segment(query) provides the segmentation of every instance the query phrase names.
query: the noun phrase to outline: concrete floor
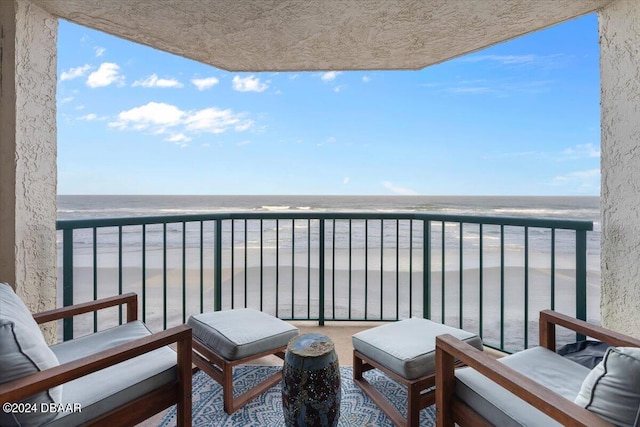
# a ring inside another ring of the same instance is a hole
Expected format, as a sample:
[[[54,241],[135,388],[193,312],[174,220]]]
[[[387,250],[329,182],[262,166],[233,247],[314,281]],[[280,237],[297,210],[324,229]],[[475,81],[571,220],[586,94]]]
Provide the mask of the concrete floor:
[[[299,328],[300,334],[311,333],[320,333],[326,335],[334,342],[337,355],[341,366],[351,366],[353,363],[353,350],[351,338],[353,334],[363,330],[387,323],[388,322],[326,322],[324,326],[318,326],[317,322],[311,321],[295,321],[289,322]],[[162,419],[166,411],[164,411],[138,425],[140,427],[156,427]],[[255,364],[260,365],[282,364],[282,360],[274,356],[271,356],[255,360]],[[484,350],[497,357],[503,356],[494,350],[490,349]]]

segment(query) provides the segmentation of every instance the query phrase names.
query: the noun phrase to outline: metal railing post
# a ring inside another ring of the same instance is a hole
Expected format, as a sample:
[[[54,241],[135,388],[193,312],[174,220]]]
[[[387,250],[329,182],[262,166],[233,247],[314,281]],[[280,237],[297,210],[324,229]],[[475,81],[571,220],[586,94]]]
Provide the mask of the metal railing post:
[[[576,318],[582,320],[587,320],[587,236],[585,230],[576,230],[576,314]],[[587,337],[581,334],[576,334],[576,338],[578,341],[583,340]]]
[[[324,326],[325,292],[325,222],[324,218],[321,218],[319,224],[319,320],[319,326]]]
[[[324,212],[268,212],[209,213],[193,215],[105,218],[58,221],[56,226],[63,240],[60,243],[62,301],[65,306],[74,304],[74,264],[79,264],[73,253],[76,249],[83,254],[93,248],[94,299],[99,295],[97,268],[99,252],[97,246],[97,229],[113,228],[104,233],[106,246],[117,245],[118,266],[117,273],[118,290],[121,294],[126,265],[124,261],[129,253],[125,247],[131,239],[123,240],[123,227],[142,226],[142,288],[143,318],[146,317],[146,270],[151,267],[147,251],[149,242],[159,245],[161,252],[157,254],[161,263],[162,300],[155,302],[158,309],[154,311],[161,317],[166,327],[168,313],[168,299],[170,289],[167,234],[182,223],[182,294],[183,317],[185,308],[190,303],[186,298],[187,222],[200,222],[200,310],[203,310],[204,257],[205,245],[215,252],[209,265],[213,270],[213,310],[219,311],[230,304],[234,307],[233,282],[227,290],[227,305],[223,304],[223,284],[224,251],[235,251],[235,240],[223,238],[224,221],[232,221],[231,238],[235,229],[233,221],[244,220],[244,306],[252,306],[250,298],[255,298],[253,305],[259,305],[262,311],[265,298],[265,284],[272,276],[265,274],[264,250],[266,244],[271,245],[271,240],[266,242],[263,221],[291,220],[292,302],[291,318],[295,317],[297,290],[294,297],[295,279],[298,275],[296,249],[296,220],[305,220],[311,230],[311,221],[318,221],[318,290],[312,290],[312,232],[307,233],[307,320],[317,319],[319,327],[325,324],[325,321],[366,320],[378,321],[383,319],[383,308],[396,305],[396,319],[402,316],[407,303],[404,296],[408,297],[409,315],[413,314],[414,302],[419,311],[415,314],[431,319],[433,314],[433,222],[443,224],[437,237],[442,239],[442,283],[445,278],[444,272],[446,265],[444,257],[447,238],[453,243],[453,236],[446,233],[446,223],[460,223],[460,236],[465,239],[458,242],[460,263],[459,279],[462,284],[467,277],[465,249],[467,224],[479,224],[479,328],[481,333],[487,322],[483,315],[491,314],[491,328],[498,339],[495,348],[505,351],[505,345],[519,337],[505,329],[507,296],[509,291],[507,256],[514,249],[508,244],[506,228],[524,227],[524,306],[521,307],[527,328],[528,315],[530,310],[528,299],[537,293],[537,285],[535,287],[530,276],[530,253],[532,245],[529,227],[551,229],[551,304],[555,305],[555,280],[553,276],[556,274],[556,230],[570,230],[575,233],[575,248],[572,234],[568,236],[571,249],[575,249],[575,317],[587,320],[587,232],[593,230],[593,223],[588,221],[545,219],[546,218],[492,217],[492,216],[449,215],[432,213]],[[386,221],[396,220],[396,292],[394,302],[390,294],[386,301],[376,293],[369,293],[369,241],[377,240],[377,236],[369,235],[369,221],[380,221],[380,291],[385,291],[382,282],[385,261],[384,252],[388,242],[385,242]],[[343,229],[332,228],[332,273],[331,289],[333,289],[331,301],[327,293],[327,222],[349,221],[349,265],[344,281],[338,276],[337,265],[340,264],[336,250],[341,244]],[[256,264],[259,256],[259,287],[248,286],[248,236],[247,221],[260,221],[259,240],[250,243],[259,244],[259,252],[256,254]],[[421,269],[413,263],[413,221],[422,222],[422,236],[415,238],[422,239],[422,301],[416,301],[413,295],[413,268]],[[400,283],[400,241],[405,237],[399,226],[400,221],[409,221],[409,265],[408,295],[405,294],[405,284]],[[358,270],[357,279],[358,288],[352,287],[355,280],[352,248],[357,242],[359,248],[362,244],[364,271]],[[490,231],[491,238],[498,240],[491,244],[490,255],[494,261],[487,267],[483,226],[499,227]],[[336,301],[342,289],[349,296],[347,316],[341,317]],[[498,280],[489,289],[483,275],[497,261]],[[74,320],[68,319],[63,322],[61,335],[66,340],[74,338]],[[483,311],[484,302],[488,298],[499,301],[499,308],[490,313]],[[84,235],[74,231],[87,229],[89,232],[93,231],[94,248],[79,238]],[[459,314],[462,320],[464,298],[460,298],[469,291],[459,287]],[[279,241],[278,226],[275,231],[276,268],[279,268],[278,251],[282,242]],[[213,221],[213,232],[205,237],[203,221]],[[370,314],[367,305],[380,303],[380,314]],[[361,235],[361,227],[352,228],[352,221],[359,221],[363,226],[364,236]],[[447,299],[438,298],[437,304],[444,308]],[[312,304],[316,304],[318,315],[312,314]],[[528,343],[528,330],[524,331],[525,347]],[[327,303],[332,304],[331,313],[327,316]],[[353,302],[358,303],[357,313],[354,314]],[[438,286],[437,291],[442,289],[442,296],[447,288]],[[152,230],[146,228],[152,225],[160,225]],[[276,304],[283,302],[276,294]],[[316,293],[317,302],[312,302],[313,294]],[[94,329],[99,329],[94,316]],[[276,290],[279,277],[276,269]],[[364,300],[360,296],[361,289],[364,292]],[[276,313],[282,315],[280,307]],[[494,326],[494,319],[500,322]],[[572,311],[571,307],[562,309]]]
[[[214,310],[218,311],[222,310],[222,220],[217,218],[215,225],[215,240],[214,249],[215,253],[214,262]]]
[[[73,276],[74,272],[73,263],[73,229],[63,229],[63,264],[62,268],[63,280],[63,306],[68,306],[73,305]],[[73,339],[73,317],[63,319],[63,340],[65,341]]]
[[[431,317],[431,254],[430,250],[431,244],[431,222],[428,220],[424,220],[423,223],[423,318],[430,319]]]

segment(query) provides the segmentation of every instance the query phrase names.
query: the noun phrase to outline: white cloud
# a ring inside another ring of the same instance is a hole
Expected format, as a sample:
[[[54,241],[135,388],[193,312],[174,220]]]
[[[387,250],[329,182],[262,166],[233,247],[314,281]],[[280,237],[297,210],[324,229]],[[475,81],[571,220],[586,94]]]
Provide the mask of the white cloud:
[[[119,72],[120,67],[114,63],[102,63],[97,71],[90,74],[86,82],[86,85],[92,88],[103,87],[108,86],[114,83],[120,84],[124,84],[124,77]]]
[[[572,55],[558,54],[541,55],[531,54],[509,55],[493,55],[472,54],[460,58],[458,61],[476,63],[486,63],[493,67],[517,68],[528,67],[535,67],[539,69],[555,69],[567,66],[572,60]]]
[[[341,92],[342,89],[346,88],[346,85],[338,85],[333,88],[333,91],[337,93]]]
[[[466,57],[460,59],[466,62],[476,62],[489,61],[498,62],[504,65],[511,65],[530,64],[534,62],[540,58],[533,54],[527,54],[525,55],[473,55]]]
[[[177,134],[175,134],[165,139],[165,141],[174,143],[178,146],[182,148],[184,148],[188,146],[188,141],[189,143],[192,139],[191,138],[181,133]]]
[[[252,75],[247,77],[242,78],[238,76],[234,76],[232,82],[234,90],[242,92],[262,92],[268,88],[268,84],[265,82],[261,82],[260,79]]]
[[[334,144],[338,141],[337,140],[334,136],[329,136],[325,141],[317,143],[316,145],[319,147],[323,147],[326,144]],[[300,143],[303,141],[299,140],[296,142]]]
[[[94,48],[96,57],[100,57],[105,53],[106,49],[102,47],[97,46],[95,47]]]
[[[447,92],[458,94],[482,94],[492,92],[492,89],[482,86],[477,86],[475,87],[453,87],[445,89],[446,93]]]
[[[219,79],[215,77],[206,77],[208,78],[203,78],[199,79],[195,78],[191,80],[191,83],[195,85],[196,86],[198,90],[202,91],[203,90],[209,89],[219,83]]]
[[[397,186],[388,181],[383,181],[385,182],[382,182],[383,187],[392,192],[396,194],[403,195],[415,195],[419,194],[415,191],[411,189]]]
[[[84,65],[79,67],[71,68],[67,71],[62,72],[60,76],[60,80],[62,81],[74,79],[80,77],[82,77],[87,71],[91,69],[91,66],[87,64]]]
[[[551,80],[513,81],[496,79],[496,80],[479,79],[475,80],[460,80],[451,82],[429,83],[423,83],[418,85],[441,92],[459,95],[477,95],[490,94],[497,97],[508,97],[518,93],[529,94],[537,94],[547,92],[555,82]]]
[[[247,130],[253,126],[254,122],[251,120],[243,120],[234,127],[235,130],[238,131],[243,131]]]
[[[579,171],[572,172],[567,174],[554,177],[553,181],[557,183],[563,183],[577,181],[581,181],[587,179],[598,178],[600,175],[600,169],[591,169],[587,170]]]
[[[172,142],[180,143],[183,142],[188,142],[192,140],[193,139],[189,137],[182,133],[176,133],[178,134],[174,134],[169,137],[165,139],[165,141]]]
[[[491,155],[487,155],[482,158],[486,159],[519,158],[526,158],[543,159],[559,161],[578,160],[583,159],[596,158],[600,158],[600,151],[598,147],[590,143],[578,144],[572,147],[569,147],[561,151],[552,152],[550,151],[538,151],[508,152]]]
[[[343,72],[335,71],[330,71],[328,72],[322,73],[320,78],[321,78],[322,81],[327,82],[335,80],[337,76],[341,74]]]
[[[364,76],[363,75],[362,80],[365,83],[369,83],[372,79],[372,78],[368,76]]]
[[[494,159],[522,158],[547,158],[549,154],[541,151],[524,151],[522,152],[510,152],[512,153],[505,152],[494,154],[483,155],[483,159],[487,160]]]
[[[242,146],[250,144],[250,141],[248,140],[243,140],[245,141],[241,141],[237,143],[237,146]]]
[[[344,177],[343,182],[343,184],[347,185],[347,183],[348,185],[350,181],[350,177],[346,176],[348,177]]]
[[[242,114],[236,114],[230,109],[221,110],[215,107],[211,107],[196,112],[189,115],[185,118],[184,123],[187,130],[205,132],[217,134],[223,133],[233,127],[237,130],[245,130],[251,127],[251,123],[243,119]]]
[[[573,147],[570,147],[564,150],[562,153],[565,157],[569,159],[590,158],[600,158],[600,149],[591,143],[586,144],[579,144]]]
[[[89,113],[89,114],[84,115],[77,118],[78,120],[91,121],[98,119],[98,117],[97,115],[93,113]]]
[[[73,97],[66,97],[61,99],[60,99],[57,101],[61,104],[64,104],[69,102],[73,100],[75,98]]]
[[[136,81],[131,85],[134,87],[140,86],[150,88],[150,87],[171,88],[179,88],[184,87],[182,83],[175,79],[165,79],[159,78],[155,73],[143,80]]]
[[[588,194],[598,193],[600,190],[600,169],[591,169],[587,170],[576,171],[554,177],[550,183],[553,186],[563,186],[570,189],[569,192],[580,194],[590,193]]]
[[[122,130],[136,130],[159,135],[167,135],[166,141],[178,143],[180,145],[192,140],[194,136],[203,133],[220,134],[231,130],[240,131],[247,130],[253,126],[253,121],[246,118],[244,113],[236,113],[229,109],[219,109],[215,107],[192,111],[184,111],[173,105],[163,103],[149,102],[148,104],[125,111],[119,112],[117,119],[109,124],[110,127]]]
[[[181,123],[186,114],[175,106],[163,103],[149,102],[148,104],[125,111],[120,112],[116,121],[108,124],[109,126],[124,130],[130,128],[138,130],[151,130],[155,132],[163,133],[167,127],[177,126]]]

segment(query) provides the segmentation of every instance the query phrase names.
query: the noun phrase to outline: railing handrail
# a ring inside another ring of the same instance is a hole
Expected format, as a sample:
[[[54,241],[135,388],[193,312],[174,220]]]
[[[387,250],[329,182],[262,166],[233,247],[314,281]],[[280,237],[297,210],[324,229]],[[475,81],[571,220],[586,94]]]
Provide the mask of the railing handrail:
[[[432,213],[427,212],[317,211],[245,211],[153,216],[140,216],[58,220],[55,227],[61,231],[63,302],[65,306],[74,304],[74,229],[93,229],[93,292],[97,299],[98,229],[117,228],[118,292],[123,293],[123,228],[140,226],[142,241],[142,307],[144,319],[146,303],[147,233],[153,225],[160,225],[162,249],[162,301],[163,327],[167,328],[167,253],[167,233],[170,224],[182,227],[182,322],[186,317],[187,273],[187,224],[199,223],[200,273],[200,310],[203,311],[204,223],[213,223],[216,229],[206,232],[215,239],[207,245],[213,252],[213,294],[214,310],[222,310],[225,292],[231,296],[231,308],[234,308],[234,273],[230,277],[230,289],[223,289],[223,245],[230,249],[231,271],[235,271],[234,258],[239,247],[244,249],[244,294],[247,307],[247,256],[248,222],[259,222],[259,249],[260,263],[259,292],[260,310],[263,310],[263,245],[264,221],[275,221],[275,315],[279,316],[280,231],[288,229],[284,241],[290,240],[290,274],[291,319],[284,315],[285,320],[317,320],[321,326],[327,320],[391,320],[384,310],[385,276],[386,227],[395,232],[395,242],[391,234],[391,246],[396,251],[395,320],[399,319],[400,285],[409,296],[409,316],[413,314],[413,250],[422,251],[422,316],[431,319],[433,262],[434,253],[440,260],[439,286],[440,318],[445,323],[446,295],[451,292],[447,286],[446,251],[454,244],[458,249],[459,282],[457,288],[459,328],[464,328],[464,287],[465,231],[468,224],[477,225],[478,233],[472,232],[471,238],[478,237],[478,245],[473,247],[478,256],[479,334],[483,332],[483,236],[485,232],[496,234],[483,226],[499,226],[499,292],[500,320],[499,349],[505,351],[506,290],[505,271],[505,228],[512,227],[523,234],[523,305],[524,348],[528,347],[530,275],[530,228],[546,229],[549,233],[541,233],[550,239],[550,293],[552,310],[555,304],[556,244],[556,230],[571,231],[563,238],[574,238],[575,244],[575,316],[585,321],[587,316],[587,232],[593,230],[593,221],[569,219]],[[351,305],[352,297],[352,221],[361,221],[364,226],[364,245],[357,250],[364,250],[364,281],[364,317],[352,317]],[[307,271],[307,318],[295,315],[295,307],[296,231],[296,220],[306,221],[306,233],[298,234],[306,238],[307,263],[302,265]],[[348,316],[336,314],[336,247],[348,250],[349,303]],[[409,233],[408,243],[403,238],[409,261],[408,283],[400,283],[400,228]],[[339,221],[347,221],[349,226],[348,246],[335,244]],[[369,268],[370,250],[376,248],[379,261],[379,280],[375,279]],[[317,289],[311,282],[311,251],[317,252]],[[235,221],[244,222],[243,245],[237,246],[234,234],[237,230]],[[64,321],[64,340],[73,337],[73,319]],[[379,314],[368,315],[369,300],[379,298]],[[445,224],[458,224],[453,234],[458,243],[448,241]],[[414,231],[422,230],[422,245],[414,243]],[[325,286],[325,274],[329,264],[331,288]],[[440,246],[439,252],[431,250],[434,237]],[[318,316],[309,314],[313,304],[317,304]],[[325,302],[330,304],[331,314],[325,313]],[[94,317],[94,330],[97,330],[97,318]],[[421,224],[414,230],[414,221]],[[435,237],[431,228],[438,230]],[[326,255],[331,256],[330,261],[325,260]]]
[[[145,225],[222,220],[236,220],[252,219],[275,220],[282,219],[343,220],[413,220],[512,226],[550,228],[583,231],[593,231],[593,221],[568,219],[516,217],[510,216],[485,216],[454,214],[414,213],[410,212],[365,212],[361,211],[351,212],[314,212],[219,212],[203,214],[194,214],[124,217],[56,220],[56,230],[80,229],[84,228]]]

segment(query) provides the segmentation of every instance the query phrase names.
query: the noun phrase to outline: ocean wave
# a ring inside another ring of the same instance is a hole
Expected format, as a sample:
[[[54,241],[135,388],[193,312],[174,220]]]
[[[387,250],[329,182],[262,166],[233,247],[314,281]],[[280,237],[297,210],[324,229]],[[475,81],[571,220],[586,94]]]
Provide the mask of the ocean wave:
[[[204,214],[226,212],[245,212],[253,210],[247,208],[225,207],[208,207],[206,208],[192,208],[188,209],[182,208],[169,208],[157,209],[156,212],[180,215],[195,214]]]
[[[290,206],[277,205],[264,205],[260,207],[260,209],[270,211],[276,211],[289,210],[290,208]]]
[[[563,214],[567,211],[556,209],[534,208],[496,208],[491,211],[497,213],[501,213],[517,215],[537,215],[535,216],[544,215],[556,215]]]

